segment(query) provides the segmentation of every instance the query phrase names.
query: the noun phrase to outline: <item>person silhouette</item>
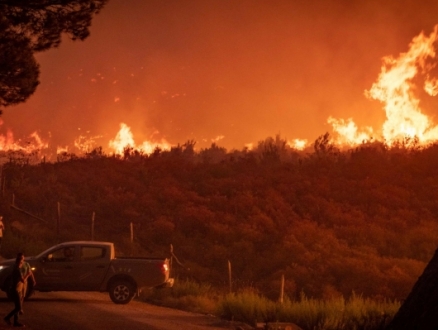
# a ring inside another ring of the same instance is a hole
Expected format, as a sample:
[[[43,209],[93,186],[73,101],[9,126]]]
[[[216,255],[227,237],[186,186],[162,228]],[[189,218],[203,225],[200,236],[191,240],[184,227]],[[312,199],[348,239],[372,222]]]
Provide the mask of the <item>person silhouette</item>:
[[[18,253],[13,268],[12,274],[11,293],[14,303],[14,309],[4,317],[4,321],[9,325],[12,325],[10,320],[13,316],[14,320],[14,324],[13,322],[14,327],[23,327],[24,325],[19,322],[18,319],[19,314],[22,309],[22,299],[24,284],[30,274],[23,276],[21,269],[23,265],[24,261],[24,253]]]

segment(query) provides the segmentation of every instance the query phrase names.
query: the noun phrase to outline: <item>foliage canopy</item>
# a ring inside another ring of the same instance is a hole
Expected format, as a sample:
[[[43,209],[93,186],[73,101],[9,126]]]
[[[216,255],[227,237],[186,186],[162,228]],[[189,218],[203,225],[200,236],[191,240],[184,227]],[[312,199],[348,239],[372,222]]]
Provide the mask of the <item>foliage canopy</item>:
[[[216,145],[198,152],[194,151],[192,141],[167,151],[158,151],[148,156],[128,149],[121,157],[103,154],[101,148],[82,157],[64,155],[58,162],[28,165],[11,160],[3,166],[4,200],[0,210],[9,222],[15,220],[30,225],[31,219],[10,209],[8,203],[14,193],[16,205],[50,222],[55,223],[58,201],[62,211],[62,223],[59,240],[89,238],[91,216],[95,213],[95,239],[114,241],[116,246],[140,253],[168,255],[170,244],[182,265],[174,263],[174,276],[208,282],[215,286],[228,286],[227,261],[232,263],[234,289],[251,287],[271,298],[278,298],[281,276],[286,276],[285,290],[288,297],[298,297],[301,291],[312,297],[348,297],[353,291],[366,297],[403,300],[435,251],[438,232],[438,144],[410,149],[403,145],[387,148],[380,144],[365,144],[352,150],[338,151],[322,156],[321,152],[299,153],[281,143],[281,139],[265,139],[256,149],[228,152]],[[47,243],[54,238],[53,225],[39,224],[41,240]],[[134,230],[134,246],[129,245],[131,222]]]
[[[63,33],[73,40],[83,40],[90,35],[89,29],[92,19],[104,6],[108,0],[0,0],[0,106],[8,106],[23,102],[33,94],[39,83],[39,67],[34,57],[34,53],[42,51],[59,46]]]

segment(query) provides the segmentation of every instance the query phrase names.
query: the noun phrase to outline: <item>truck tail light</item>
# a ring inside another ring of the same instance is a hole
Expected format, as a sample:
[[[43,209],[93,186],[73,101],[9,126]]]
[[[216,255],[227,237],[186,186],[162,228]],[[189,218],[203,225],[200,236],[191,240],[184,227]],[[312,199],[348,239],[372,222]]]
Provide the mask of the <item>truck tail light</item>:
[[[163,263],[162,265],[161,263],[161,269],[164,275],[165,274],[169,271],[169,269],[168,264],[167,263]]]

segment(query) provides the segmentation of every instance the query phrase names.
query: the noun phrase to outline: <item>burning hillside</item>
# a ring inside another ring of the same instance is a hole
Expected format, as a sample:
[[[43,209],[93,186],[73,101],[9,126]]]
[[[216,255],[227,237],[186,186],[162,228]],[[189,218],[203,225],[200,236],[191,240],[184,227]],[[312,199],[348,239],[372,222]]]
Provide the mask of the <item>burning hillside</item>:
[[[362,143],[376,140],[381,141],[390,146],[396,141],[408,139],[420,145],[426,145],[438,139],[438,127],[422,108],[422,101],[438,95],[438,79],[434,75],[436,67],[436,45],[438,37],[438,24],[428,36],[422,32],[411,41],[408,51],[400,54],[396,57],[390,56],[384,56],[380,74],[369,90],[365,90],[365,97],[382,102],[386,120],[381,128],[376,129],[372,127],[358,127],[352,117],[345,119],[337,119],[331,116],[326,120],[333,130],[332,142],[341,147],[353,147]],[[171,143],[162,137],[158,131],[153,132],[148,139],[142,142],[136,141],[130,127],[126,123],[122,122],[116,136],[108,141],[103,141],[103,135],[90,136],[86,134],[79,135],[69,146],[56,146],[53,151],[48,151],[50,143],[41,138],[37,132],[25,139],[16,139],[11,130],[0,136],[0,151],[20,151],[26,153],[33,153],[38,152],[50,158],[55,154],[68,153],[83,154],[91,151],[95,148],[101,146],[106,153],[121,155],[127,146],[149,155],[157,148],[164,150],[170,150]],[[289,146],[294,149],[301,150],[309,146],[308,141],[303,139],[295,139],[289,141]]]

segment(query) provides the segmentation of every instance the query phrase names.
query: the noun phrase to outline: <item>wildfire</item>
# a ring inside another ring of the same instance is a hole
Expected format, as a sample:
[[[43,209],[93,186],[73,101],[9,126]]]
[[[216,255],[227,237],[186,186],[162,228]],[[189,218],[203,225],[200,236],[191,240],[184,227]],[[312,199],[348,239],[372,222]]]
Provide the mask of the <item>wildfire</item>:
[[[438,40],[438,25],[436,25],[428,37],[423,32],[412,39],[407,52],[401,53],[397,57],[389,56],[383,57],[380,74],[369,90],[364,91],[366,97],[383,103],[386,119],[381,129],[375,130],[371,127],[365,127],[359,128],[351,118],[345,119],[337,119],[330,116],[326,121],[331,125],[333,132],[333,142],[341,146],[353,146],[378,139],[390,146],[395,142],[401,140],[411,139],[420,145],[425,145],[438,139],[438,126],[434,125],[420,107],[420,96],[431,97],[438,95],[438,77],[432,77],[432,71],[436,66],[436,51],[435,46]],[[114,154],[123,155],[126,148],[131,148],[146,154],[152,154],[156,148],[163,150],[169,150],[171,146],[166,140],[154,138],[158,132],[152,134],[150,140],[136,144],[130,127],[122,122],[114,139],[110,140],[107,146]],[[0,152],[11,151],[17,151],[41,155],[41,151],[48,148],[48,144],[35,132],[25,140],[15,140],[12,131],[8,130],[5,135],[0,135]],[[96,145],[96,139],[104,137],[100,136],[87,137],[81,134],[74,142],[72,146],[66,147],[57,147],[57,154],[68,152],[71,147],[81,153],[89,153]],[[308,140],[295,139],[287,142],[290,147],[299,150],[305,149],[308,145]],[[213,143],[221,140],[225,137],[221,135],[212,139]],[[251,143],[245,146],[249,151],[255,146]],[[425,93],[419,95],[419,89],[423,89]],[[118,102],[121,98],[115,97],[114,101]],[[171,96],[178,97],[179,93]],[[0,125],[4,124],[0,119]],[[100,80],[104,77],[99,75]]]
[[[365,127],[361,132],[357,127],[357,125],[353,122],[352,117],[346,120],[342,119],[336,119],[332,117],[328,117],[328,123],[332,125],[334,131],[338,133],[337,140],[337,144],[344,145],[355,145],[371,140],[371,138],[373,131],[372,127]]]
[[[291,148],[298,150],[304,150],[308,143],[308,141],[304,139],[295,139],[292,141],[288,141],[287,145],[288,144]]]
[[[121,155],[126,148],[133,148],[146,154],[151,154],[157,148],[164,150],[169,150],[171,146],[167,141],[163,139],[159,142],[144,141],[143,143],[138,146],[135,144],[133,135],[130,128],[124,123],[120,123],[120,129],[116,136],[113,140],[110,140],[108,146],[113,150],[115,154]]]
[[[83,153],[87,153],[91,151],[95,148],[96,144],[96,139],[102,138],[102,135],[88,137],[84,135],[80,135],[79,137],[74,140],[74,145],[79,151]]]
[[[28,139],[24,140],[19,139],[17,140],[14,139],[14,136],[12,131],[8,129],[5,135],[0,134],[0,152],[17,151],[22,152],[27,154],[31,154],[48,148],[48,143],[42,140],[36,131],[30,135]],[[0,125],[4,124],[0,119]]]
[[[73,145],[61,146],[57,146],[56,151],[56,155],[67,153],[74,153],[85,154],[89,153],[99,145],[96,141],[104,136],[102,135],[90,136],[88,131],[82,134],[73,140]],[[79,127],[78,130],[82,130]]]
[[[438,37],[438,24],[428,37],[422,33],[413,39],[407,52],[400,54],[398,58],[387,56],[383,58],[383,64],[378,79],[365,94],[369,98],[383,102],[387,118],[382,128],[382,135],[384,142],[390,145],[399,139],[418,137],[418,142],[423,145],[438,139],[438,127],[432,125],[428,117],[421,111],[419,98],[414,92],[417,87],[412,80],[420,74],[425,77],[423,88],[430,96],[438,95],[438,79],[429,77],[429,72],[436,66],[429,61],[435,58],[436,54],[434,45]],[[330,117],[327,122],[332,125],[333,129],[337,134],[339,144],[346,143],[353,145],[372,138],[372,128],[366,128],[360,132],[351,118],[346,121],[342,119],[338,120]]]
[[[26,154],[37,154],[50,160],[52,156],[49,150],[49,144],[45,141],[35,132],[30,135],[26,140],[15,140],[11,130],[7,130],[5,135],[0,135],[0,152],[22,152]],[[146,154],[152,154],[156,148],[160,148],[162,150],[169,150],[171,146],[167,141],[163,139],[159,142],[143,141],[140,145],[136,145],[130,127],[121,122],[119,131],[114,139],[109,141],[108,145],[114,154],[122,155],[125,148],[129,147]],[[56,154],[61,154],[71,152],[79,152],[79,154],[83,154],[91,152],[97,145],[96,140],[103,137],[102,135],[92,136],[81,135],[75,139],[72,146],[58,146],[56,149]],[[0,119],[0,125],[3,123]]]

